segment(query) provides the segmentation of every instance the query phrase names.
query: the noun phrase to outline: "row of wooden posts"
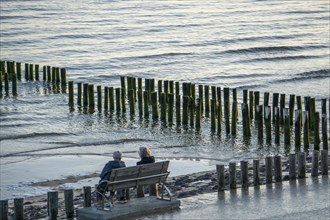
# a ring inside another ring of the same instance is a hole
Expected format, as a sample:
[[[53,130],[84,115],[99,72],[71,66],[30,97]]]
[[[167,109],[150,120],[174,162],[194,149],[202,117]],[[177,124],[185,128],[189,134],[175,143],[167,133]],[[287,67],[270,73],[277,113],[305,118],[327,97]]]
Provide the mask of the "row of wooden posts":
[[[137,109],[139,117],[149,119],[151,114],[152,119],[157,122],[159,119],[164,123],[172,125],[176,122],[177,126],[183,126],[200,129],[203,116],[209,118],[211,125],[211,131],[221,133],[224,119],[225,128],[226,134],[236,135],[237,131],[238,113],[238,108],[237,89],[231,89],[232,93],[232,109],[230,112],[230,88],[224,88],[206,85],[198,85],[198,97],[196,94],[196,85],[191,83],[182,83],[182,93],[179,82],[164,80],[158,80],[158,89],[156,92],[154,79],[144,79],[144,91],[142,78],[127,77],[121,76],[121,87],[116,88],[105,86],[103,90],[100,85],[96,87],[96,96],[94,85],[80,82],[76,84],[77,88],[77,93],[75,96],[75,85],[73,81],[69,81],[69,106],[73,111],[75,105],[88,111],[94,113],[96,104],[95,95],[97,98],[97,109],[101,112],[112,113],[116,112],[119,115],[126,112],[126,105],[128,104],[131,116],[135,116]],[[253,91],[243,90],[243,103],[241,103],[243,137],[251,137],[251,122],[253,119],[258,129],[258,139],[263,142],[265,132],[266,144],[272,144],[272,130],[274,130],[274,144],[280,144],[280,129],[282,124],[284,132],[284,145],[290,145],[291,141],[291,129],[294,124],[295,138],[295,146],[299,152],[302,143],[301,136],[301,131],[303,131],[303,141],[304,148],[308,149],[310,144],[310,135],[313,133],[314,150],[319,150],[321,141],[320,136],[320,125],[321,123],[323,149],[328,149],[327,108],[327,100],[322,98],[321,105],[321,115],[316,109],[316,102],[315,98],[309,97],[304,97],[305,110],[303,112],[301,96],[290,95],[289,104],[289,108],[286,107],[286,94],[273,93],[273,105],[269,106],[270,92],[264,92],[264,103],[260,106],[260,91]],[[212,96],[210,98],[210,88]]]
[[[206,85],[198,85],[198,97],[196,93],[196,85],[192,83],[181,83],[168,80],[158,80],[158,89],[156,92],[156,79],[146,79],[143,87],[143,78],[125,77],[120,78],[121,87],[117,88],[105,86],[103,92],[101,86],[97,86],[97,107],[99,111],[122,113],[126,113],[126,106],[128,102],[131,115],[135,115],[137,101],[139,117],[150,118],[150,106],[153,120],[158,121],[159,117],[163,123],[174,124],[174,119],[178,125],[200,129],[203,115],[211,121],[211,131],[221,133],[224,120],[226,134],[237,135],[238,109],[237,89],[231,89],[232,95],[232,106],[230,106],[230,89]],[[243,136],[248,139],[251,135],[251,122],[253,118],[257,128],[258,138],[261,144],[264,140],[264,134],[267,145],[272,143],[272,133],[274,133],[274,143],[280,145],[280,125],[283,125],[284,135],[284,144],[290,147],[291,139],[291,128],[294,124],[295,141],[295,147],[299,152],[302,145],[301,135],[303,130],[303,143],[304,149],[309,149],[311,132],[313,135],[314,149],[319,150],[321,141],[320,134],[320,122],[321,124],[323,149],[328,149],[327,104],[327,99],[321,99],[321,115],[316,109],[316,100],[312,97],[304,97],[304,112],[302,106],[302,96],[290,95],[288,108],[286,108],[286,94],[273,93],[272,106],[270,106],[270,92],[264,92],[263,105],[260,105],[260,91],[243,90],[243,100],[241,104]],[[12,81],[12,94],[17,96],[17,80],[21,80],[21,63],[12,61],[0,61],[0,91],[3,91],[3,77],[5,92],[9,92],[9,81]],[[78,82],[76,100],[78,106],[93,112],[95,108],[95,102],[94,85]],[[43,81],[60,84],[66,89],[66,68],[43,66]],[[25,63],[25,81],[39,80],[39,65]],[[75,104],[74,97],[74,82],[70,81],[68,86],[69,92],[69,105],[72,110]],[[182,92],[180,88],[182,84]]]
[[[12,95],[15,96],[17,95],[17,82],[22,80],[22,65],[20,62],[10,61],[0,61],[0,92],[2,95],[3,89],[6,94],[9,94],[10,90],[12,91]],[[47,66],[43,66],[42,69],[43,77],[43,81],[56,84],[61,85],[66,87],[67,82],[66,69],[64,68],[55,67]],[[25,81],[40,81],[40,68],[39,64],[33,64],[25,63]],[[11,90],[10,88],[11,85]]]
[[[229,162],[229,165],[220,164],[216,165],[217,179],[218,192],[221,192],[227,189],[234,189],[238,188],[238,182],[242,189],[251,186],[257,186],[262,184],[260,176],[260,160],[254,159],[252,164],[253,180],[249,182],[249,165],[247,160],[240,161],[240,175],[238,175],[237,164],[236,162]],[[267,156],[265,159],[265,179],[264,183],[268,184],[275,182],[280,182],[284,179],[282,173],[282,160],[281,156],[278,155],[274,156]],[[289,155],[289,180],[294,180],[297,178],[306,178],[306,152],[300,152],[298,153],[293,153]],[[316,177],[320,175],[328,175],[329,171],[328,150],[322,150],[321,152],[314,150],[312,154],[312,158],[311,177]],[[47,193],[47,200],[48,214],[50,219],[56,219],[58,215],[58,208],[59,204],[58,200],[58,191],[52,191]],[[72,189],[65,189],[64,194],[65,212],[67,218],[73,218],[75,214],[74,205],[74,195]],[[14,219],[24,219],[24,198],[14,198]],[[92,204],[92,188],[86,185],[83,189],[83,207],[90,207]],[[0,220],[8,220],[8,200],[0,200]],[[226,171],[229,174],[226,182]]]

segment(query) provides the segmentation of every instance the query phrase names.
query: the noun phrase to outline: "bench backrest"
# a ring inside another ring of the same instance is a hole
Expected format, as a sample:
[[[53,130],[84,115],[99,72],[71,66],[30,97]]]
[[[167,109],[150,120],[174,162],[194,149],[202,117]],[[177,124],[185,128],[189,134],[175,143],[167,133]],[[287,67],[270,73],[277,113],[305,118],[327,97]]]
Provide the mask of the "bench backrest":
[[[110,178],[108,182],[108,190],[114,190],[120,188],[125,188],[136,187],[140,185],[146,185],[158,183],[165,182],[167,177],[169,173],[168,171],[169,161],[163,161],[159,162],[140,165],[136,166],[113,169],[111,172]]]

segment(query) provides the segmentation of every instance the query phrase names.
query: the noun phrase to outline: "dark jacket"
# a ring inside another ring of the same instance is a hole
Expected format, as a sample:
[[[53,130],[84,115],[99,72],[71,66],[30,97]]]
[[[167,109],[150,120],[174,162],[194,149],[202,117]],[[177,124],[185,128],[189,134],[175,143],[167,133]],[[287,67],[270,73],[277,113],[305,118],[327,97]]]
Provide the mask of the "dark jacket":
[[[109,161],[104,167],[100,175],[101,180],[109,180],[112,169],[120,168],[122,167],[126,167],[125,162],[117,160],[111,160],[113,161]]]
[[[137,164],[138,165],[150,163],[154,163],[155,161],[155,160],[154,156],[150,156],[148,157],[144,157],[140,160],[142,161],[138,161]]]

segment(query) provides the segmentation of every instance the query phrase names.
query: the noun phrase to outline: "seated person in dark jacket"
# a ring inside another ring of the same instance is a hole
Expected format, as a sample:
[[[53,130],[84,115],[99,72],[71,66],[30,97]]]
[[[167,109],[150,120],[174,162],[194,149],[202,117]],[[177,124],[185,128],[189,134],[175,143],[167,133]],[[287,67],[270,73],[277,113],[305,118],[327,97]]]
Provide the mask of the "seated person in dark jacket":
[[[113,158],[114,160],[109,161],[104,167],[100,175],[101,181],[100,179],[99,184],[97,188],[97,191],[103,194],[106,192],[106,182],[102,182],[102,181],[107,180],[109,180],[111,173],[112,169],[120,168],[122,167],[126,167],[125,162],[121,161],[122,155],[123,154],[119,151],[115,151],[113,154]],[[120,200],[125,200],[125,190],[117,190],[117,196],[119,199]],[[97,200],[100,205],[104,202],[101,194],[97,193]],[[111,197],[115,196],[114,195],[114,192],[110,192]]]
[[[151,155],[151,151],[150,148],[146,147],[140,147],[139,150],[139,155],[141,159],[141,160],[137,162],[137,165],[147,164],[150,163],[154,163],[155,161],[155,160],[154,156]],[[153,196],[157,196],[158,192],[157,194],[158,188],[157,190],[157,185],[149,185],[149,195]],[[140,185],[137,189],[137,197],[144,197],[144,188],[141,186]]]
[[[154,163],[155,161],[155,160],[154,156],[151,156],[151,152],[150,148],[146,147],[140,147],[139,150],[139,155],[141,159],[141,160],[137,162],[137,165],[145,164],[150,163]]]

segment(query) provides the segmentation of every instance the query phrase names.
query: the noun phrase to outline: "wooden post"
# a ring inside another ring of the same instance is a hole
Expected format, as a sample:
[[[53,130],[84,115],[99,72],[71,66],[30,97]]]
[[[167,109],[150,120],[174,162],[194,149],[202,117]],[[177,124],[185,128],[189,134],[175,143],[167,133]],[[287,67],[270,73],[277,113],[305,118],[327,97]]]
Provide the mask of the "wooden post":
[[[284,125],[284,143],[286,146],[290,146],[291,139],[290,130],[290,125],[289,114],[289,110],[290,109],[287,108],[283,109]]]
[[[164,91],[163,91],[166,96],[167,96],[169,89],[169,81],[168,80],[164,80]]]
[[[328,175],[328,150],[321,150],[321,174],[324,175]]]
[[[177,125],[178,127],[181,123],[181,95],[176,95],[176,119]]]
[[[326,101],[327,103],[326,99],[322,99],[321,102],[321,112],[322,116],[324,113],[325,115],[327,111],[326,110]]]
[[[266,179],[266,183],[272,183],[272,159],[274,159],[270,156],[267,156],[265,159],[265,171]]]
[[[271,110],[270,106],[265,106],[264,108],[265,118],[264,116],[265,120],[266,136],[266,142],[267,144],[271,144],[271,139],[272,141],[271,135],[272,137],[271,122],[272,121],[271,114]]]
[[[254,93],[253,91],[249,91],[249,109],[250,117],[251,119],[255,118],[253,117],[254,115],[253,110],[254,112]]]
[[[305,152],[301,152],[299,153],[298,154],[298,178],[305,178],[306,176],[306,156]]]
[[[318,176],[319,164],[318,166],[319,162],[319,152],[318,150],[314,150],[312,156],[312,163],[311,176],[314,177]]]
[[[149,96],[148,91],[144,91],[143,93],[144,103],[144,116],[147,120],[149,117]]]
[[[34,79],[34,74],[33,76],[34,72],[34,65],[33,64],[29,64],[29,80],[33,81]]]
[[[88,85],[89,93],[88,91],[89,97],[89,110],[93,112],[95,107],[94,92],[94,85],[90,84],[92,85]]]
[[[38,82],[40,79],[40,73],[39,68],[39,64],[35,64],[35,78]]]
[[[173,93],[169,93],[168,96],[168,121],[169,125],[172,125],[173,123],[173,119],[174,103],[174,95]]]
[[[66,68],[61,68],[61,83],[62,85],[66,85],[67,81],[66,76]]]
[[[51,68],[51,66],[47,66],[47,81],[50,82],[52,81]]]
[[[78,92],[77,97],[77,105],[80,106],[82,105],[82,83],[80,82],[78,82],[77,85]]]
[[[215,108],[216,108],[215,104],[216,100],[212,99],[211,100],[211,130],[213,133],[216,129],[216,115]]]
[[[237,126],[237,120],[238,112],[237,105],[237,101],[233,101],[232,112],[232,117],[231,130],[231,134],[234,135],[238,132],[236,130]],[[237,97],[236,98],[237,100]]]
[[[3,77],[3,73],[1,70],[0,73],[0,99],[2,97],[3,83],[3,78],[2,75]]]
[[[104,111],[107,112],[109,111],[109,89],[106,85],[104,88]]]
[[[152,107],[152,116],[153,120],[158,120],[158,103],[157,92],[152,92],[151,95],[152,103],[151,101]]]
[[[225,170],[224,165],[221,165],[217,164],[216,167],[217,174],[218,188],[218,192],[224,191],[225,189]]]
[[[184,96],[183,99],[182,117],[182,123],[183,125],[187,125],[188,123],[189,114],[188,116],[189,109],[189,96]]]
[[[295,151],[298,152],[301,150],[301,110],[297,109],[299,110],[295,110]]]
[[[260,171],[259,160],[255,159],[253,161],[253,178],[254,186],[256,186],[260,185]]]
[[[311,131],[314,131],[315,121],[315,114],[316,110],[315,103],[315,98],[310,98],[310,115],[309,113],[310,119],[309,117],[310,127]]]
[[[241,105],[242,115],[243,131],[243,135],[246,137],[250,137],[251,135],[250,124],[250,120],[248,104],[246,103],[242,103]]]
[[[256,117],[255,118],[258,123],[258,138],[259,142],[263,143],[263,106],[261,105],[257,105],[255,106],[256,110],[255,115]]]
[[[302,110],[302,101],[301,96],[296,96],[297,108],[298,110]]]
[[[97,87],[97,91],[98,103],[98,111],[101,112],[102,110],[102,88],[99,84]]]
[[[84,84],[83,85],[83,107],[86,108],[87,108],[89,104],[88,100],[89,96],[88,91],[88,84],[86,83]]]
[[[24,199],[22,198],[15,198],[14,201],[14,219],[19,220],[24,219]]]
[[[283,111],[285,108],[285,94],[280,94],[280,124],[284,124],[284,120]]]
[[[248,90],[244,89],[243,92],[243,103],[246,104],[248,103]]]
[[[275,182],[281,182],[282,180],[282,168],[281,157],[280,155],[276,155],[274,158],[274,176]]]
[[[248,171],[248,161],[240,161],[241,173],[241,182],[242,188],[245,188],[249,186]]]
[[[236,163],[234,162],[229,162],[229,183],[230,189],[236,189]]]
[[[128,94],[129,103],[130,107],[130,114],[133,115],[135,114],[135,94],[134,89],[129,89]]]
[[[25,80],[28,81],[29,79],[29,64],[27,63],[25,63]]]
[[[196,130],[199,130],[201,127],[201,102],[200,98],[197,98],[196,109],[196,123],[195,127],[196,125]]]
[[[66,217],[69,219],[74,217],[74,211],[73,194],[73,190],[71,189],[65,189],[64,192],[64,197],[65,207]]]
[[[5,73],[4,76],[4,81],[5,81],[4,85],[5,89],[5,92],[8,96],[9,92],[9,77],[8,73]]]
[[[161,90],[163,90],[162,86],[163,88],[162,81],[163,80],[158,80],[158,96],[161,97],[161,93],[164,92]]]
[[[200,103],[201,116],[203,115],[204,107],[204,98],[203,85],[199,85],[198,88]]]
[[[179,82],[175,82],[175,93],[176,97],[178,95],[180,95],[180,83]]]
[[[143,90],[142,86],[143,82],[142,84],[142,78],[138,78],[138,90],[142,91],[142,95],[143,94]]]
[[[174,81],[169,81],[169,94],[174,94]]]
[[[290,124],[291,125],[293,125],[293,119],[294,111],[295,99],[295,95],[291,94],[290,96],[289,103],[289,112],[290,118],[289,116]]]
[[[43,81],[46,81],[47,79],[47,66],[43,66]]]
[[[167,93],[163,93],[165,92],[161,93],[160,99],[161,107],[161,120],[164,122],[166,122],[167,105]]]
[[[289,179],[292,180],[296,179],[296,155],[295,153],[291,153],[289,156]]]
[[[58,212],[58,193],[57,191],[47,192],[48,198],[48,207],[49,219],[54,220],[58,219],[57,218]]]
[[[68,84],[69,88],[69,105],[72,109],[74,106],[74,83],[73,81],[69,81],[69,86]]]
[[[17,96],[17,78],[16,73],[12,73],[12,92],[13,96]]]
[[[328,136],[327,121],[327,117],[326,113],[322,113],[322,136],[323,148],[324,150],[328,150]]]
[[[125,78],[124,76],[120,76],[121,80],[121,109],[124,114],[126,111],[126,87]]]
[[[193,129],[194,125],[194,121],[195,109],[196,106],[195,105],[195,100],[193,96],[193,95],[190,97],[189,104],[190,120],[190,125]],[[194,88],[194,84],[191,88],[192,89]]]
[[[218,120],[218,126],[219,128],[219,123],[221,124],[222,110],[222,100],[221,91],[221,87],[217,87],[217,104],[218,108],[217,112]],[[221,129],[221,125],[220,126],[220,131]]]
[[[225,118],[226,132],[228,135],[230,132],[230,103],[229,88],[227,87],[225,88],[224,89],[224,114]]]
[[[310,139],[309,135],[310,137],[309,130],[309,124],[308,113],[307,111],[303,111],[302,114],[303,133],[304,145],[304,149],[307,150],[309,149],[309,143],[310,145],[309,137]]]
[[[115,88],[111,87],[109,89],[109,108],[110,112],[113,112],[115,108],[114,101],[115,100],[114,95],[114,89]]]
[[[121,110],[121,88],[117,88],[115,89],[116,101],[116,110],[117,114],[120,114]]]
[[[314,150],[318,150],[319,152],[320,148],[320,144],[319,127],[320,119],[319,112],[315,112],[314,115]]]
[[[208,117],[209,117],[210,109],[210,100],[209,87],[210,86],[206,85],[204,87],[205,106],[205,116]],[[228,92],[228,97],[229,95],[229,90]]]
[[[3,220],[8,220],[8,200],[0,200],[0,219]]]
[[[270,96],[269,92],[264,92],[264,106],[269,106],[269,96]]]
[[[139,117],[142,117],[143,115],[143,93],[142,89],[138,89],[138,93],[137,91],[138,97],[138,105],[139,113]]]
[[[260,92],[259,91],[255,91],[254,94],[254,99],[255,113],[255,121],[256,121],[260,120],[258,118],[260,117],[257,117],[257,111],[256,106],[259,106]]]
[[[91,187],[89,186],[85,186],[83,187],[84,197],[84,207],[91,207]]]
[[[56,67],[53,67],[51,68],[52,72],[52,82],[55,83],[56,81]]]
[[[16,64],[17,78],[20,82],[22,79],[22,68],[21,63],[17,62]]]

